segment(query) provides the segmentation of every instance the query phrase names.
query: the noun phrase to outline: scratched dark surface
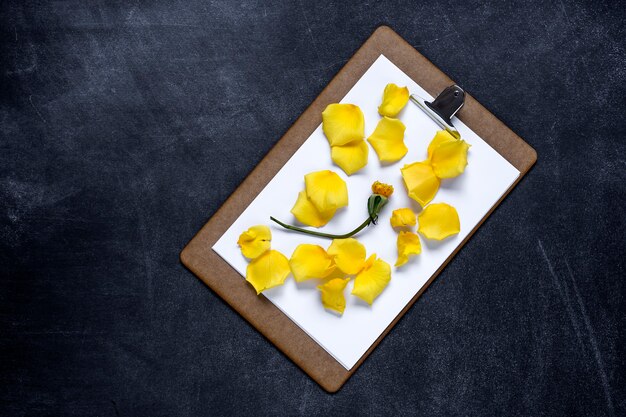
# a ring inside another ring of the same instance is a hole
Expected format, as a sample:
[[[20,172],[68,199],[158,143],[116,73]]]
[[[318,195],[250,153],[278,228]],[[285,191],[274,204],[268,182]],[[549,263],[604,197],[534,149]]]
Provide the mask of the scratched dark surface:
[[[0,30],[0,414],[8,416],[63,415],[71,416],[320,415],[437,415],[626,416],[626,122],[626,48],[623,4],[594,1],[583,3],[502,2],[489,5],[463,0],[408,5],[401,2],[336,2],[330,6],[311,2],[210,2],[76,1],[60,2],[1,2]],[[178,253],[379,24],[388,24],[538,150],[539,162],[337,395],[328,395],[180,264]]]

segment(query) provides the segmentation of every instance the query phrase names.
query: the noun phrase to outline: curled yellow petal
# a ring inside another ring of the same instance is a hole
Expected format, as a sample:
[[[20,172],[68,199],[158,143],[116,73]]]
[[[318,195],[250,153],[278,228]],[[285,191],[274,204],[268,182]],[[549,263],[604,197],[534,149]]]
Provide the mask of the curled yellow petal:
[[[418,218],[419,223],[418,232],[428,239],[441,240],[460,232],[460,222],[457,210],[453,207],[445,203],[437,203],[428,205],[419,215]]]
[[[335,104],[328,105],[322,114],[322,128],[331,146],[341,146],[357,140],[364,139],[364,117],[362,112],[358,106],[351,104]]]
[[[308,198],[305,191],[301,191],[298,195],[297,199],[291,211],[291,212],[300,223],[314,227],[320,227],[325,225],[331,220],[335,213],[335,211],[328,211],[321,214]]]
[[[267,289],[283,284],[290,272],[289,263],[286,257],[276,250],[269,250],[253,260],[248,264],[246,272],[246,279],[255,289],[258,294]]]
[[[396,267],[402,266],[408,262],[410,256],[417,255],[421,254],[421,244],[419,238],[416,234],[411,232],[401,231],[397,239],[397,244],[398,256],[397,261],[395,264]]]
[[[371,305],[376,297],[383,291],[390,281],[391,277],[391,268],[385,261],[376,258],[375,253],[366,261],[362,270],[356,276],[353,289],[351,294],[360,298]]]
[[[335,164],[339,166],[348,176],[358,171],[367,165],[369,149],[364,140],[358,140],[342,146],[331,146],[331,158]]]
[[[323,248],[318,245],[308,244],[300,244],[295,249],[289,261],[289,265],[295,280],[299,282],[315,278],[325,278],[331,274],[335,268],[333,259]]]
[[[409,208],[401,208],[393,211],[391,216],[390,221],[392,227],[397,227],[416,226],[416,216],[414,212]]]
[[[434,150],[438,147],[444,143],[454,141],[457,139],[448,132],[449,131],[443,130],[438,130],[435,135],[429,144],[428,149],[427,147],[428,161],[431,160]]]
[[[467,155],[470,145],[463,140],[454,137],[446,131],[442,130],[437,132],[435,136],[429,145],[428,150],[428,157],[434,173],[440,178],[453,178],[463,173],[467,164]]]
[[[348,193],[345,181],[334,172],[329,170],[325,170],[310,173],[305,176],[305,189],[307,197],[319,212],[325,216],[330,212],[334,212],[338,209],[348,205]]]
[[[345,288],[350,279],[335,278],[317,287],[320,290],[322,303],[325,308],[343,314],[346,304],[344,293]]]
[[[401,170],[403,179],[408,192],[409,197],[415,200],[423,207],[433,199],[439,188],[440,180],[435,174],[430,164],[426,162],[416,162],[404,166]]]
[[[332,256],[338,268],[345,273],[350,275],[358,273],[364,266],[366,254],[366,250],[364,246],[354,238],[349,238],[345,239],[334,239],[328,249],[328,254]]]
[[[394,117],[402,110],[409,100],[409,91],[407,87],[400,87],[390,82],[385,88],[382,102],[378,109],[379,114],[382,116]]]
[[[237,243],[240,246],[242,254],[249,259],[253,259],[270,249],[271,243],[271,232],[269,227],[264,225],[259,225],[251,227],[240,235]]]
[[[368,140],[376,152],[381,162],[394,162],[404,157],[408,150],[404,142],[405,125],[400,120],[387,117],[383,117],[378,123],[376,128]]]

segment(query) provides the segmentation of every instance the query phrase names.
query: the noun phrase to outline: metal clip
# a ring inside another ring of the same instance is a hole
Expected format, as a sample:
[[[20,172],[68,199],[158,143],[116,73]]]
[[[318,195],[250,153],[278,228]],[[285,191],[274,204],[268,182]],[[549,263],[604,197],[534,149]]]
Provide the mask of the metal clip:
[[[457,138],[461,138],[458,130],[452,125],[451,118],[463,107],[465,98],[465,91],[456,85],[452,85],[441,92],[434,101],[429,102],[414,94],[410,95],[410,100],[417,105],[434,121],[441,127]]]

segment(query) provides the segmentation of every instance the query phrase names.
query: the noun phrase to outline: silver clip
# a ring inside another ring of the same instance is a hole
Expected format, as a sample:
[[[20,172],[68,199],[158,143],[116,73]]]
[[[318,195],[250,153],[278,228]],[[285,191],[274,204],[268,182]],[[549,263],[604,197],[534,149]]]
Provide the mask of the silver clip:
[[[451,118],[463,107],[465,98],[465,91],[456,85],[445,88],[431,103],[414,94],[410,95],[410,100],[414,103],[421,109],[434,121],[442,128],[447,131],[456,138],[460,138],[460,134],[451,122]]]

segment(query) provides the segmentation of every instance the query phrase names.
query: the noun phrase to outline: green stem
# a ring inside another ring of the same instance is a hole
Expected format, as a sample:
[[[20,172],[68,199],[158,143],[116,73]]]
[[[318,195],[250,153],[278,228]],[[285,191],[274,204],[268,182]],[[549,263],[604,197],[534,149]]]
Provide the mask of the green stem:
[[[348,233],[340,235],[335,234],[331,234],[313,231],[290,225],[284,223],[271,216],[270,215],[270,219],[278,224],[284,228],[295,231],[316,236],[333,239],[343,239],[348,238],[356,234],[366,227],[372,222],[372,218],[368,217],[362,224],[352,231]]]

